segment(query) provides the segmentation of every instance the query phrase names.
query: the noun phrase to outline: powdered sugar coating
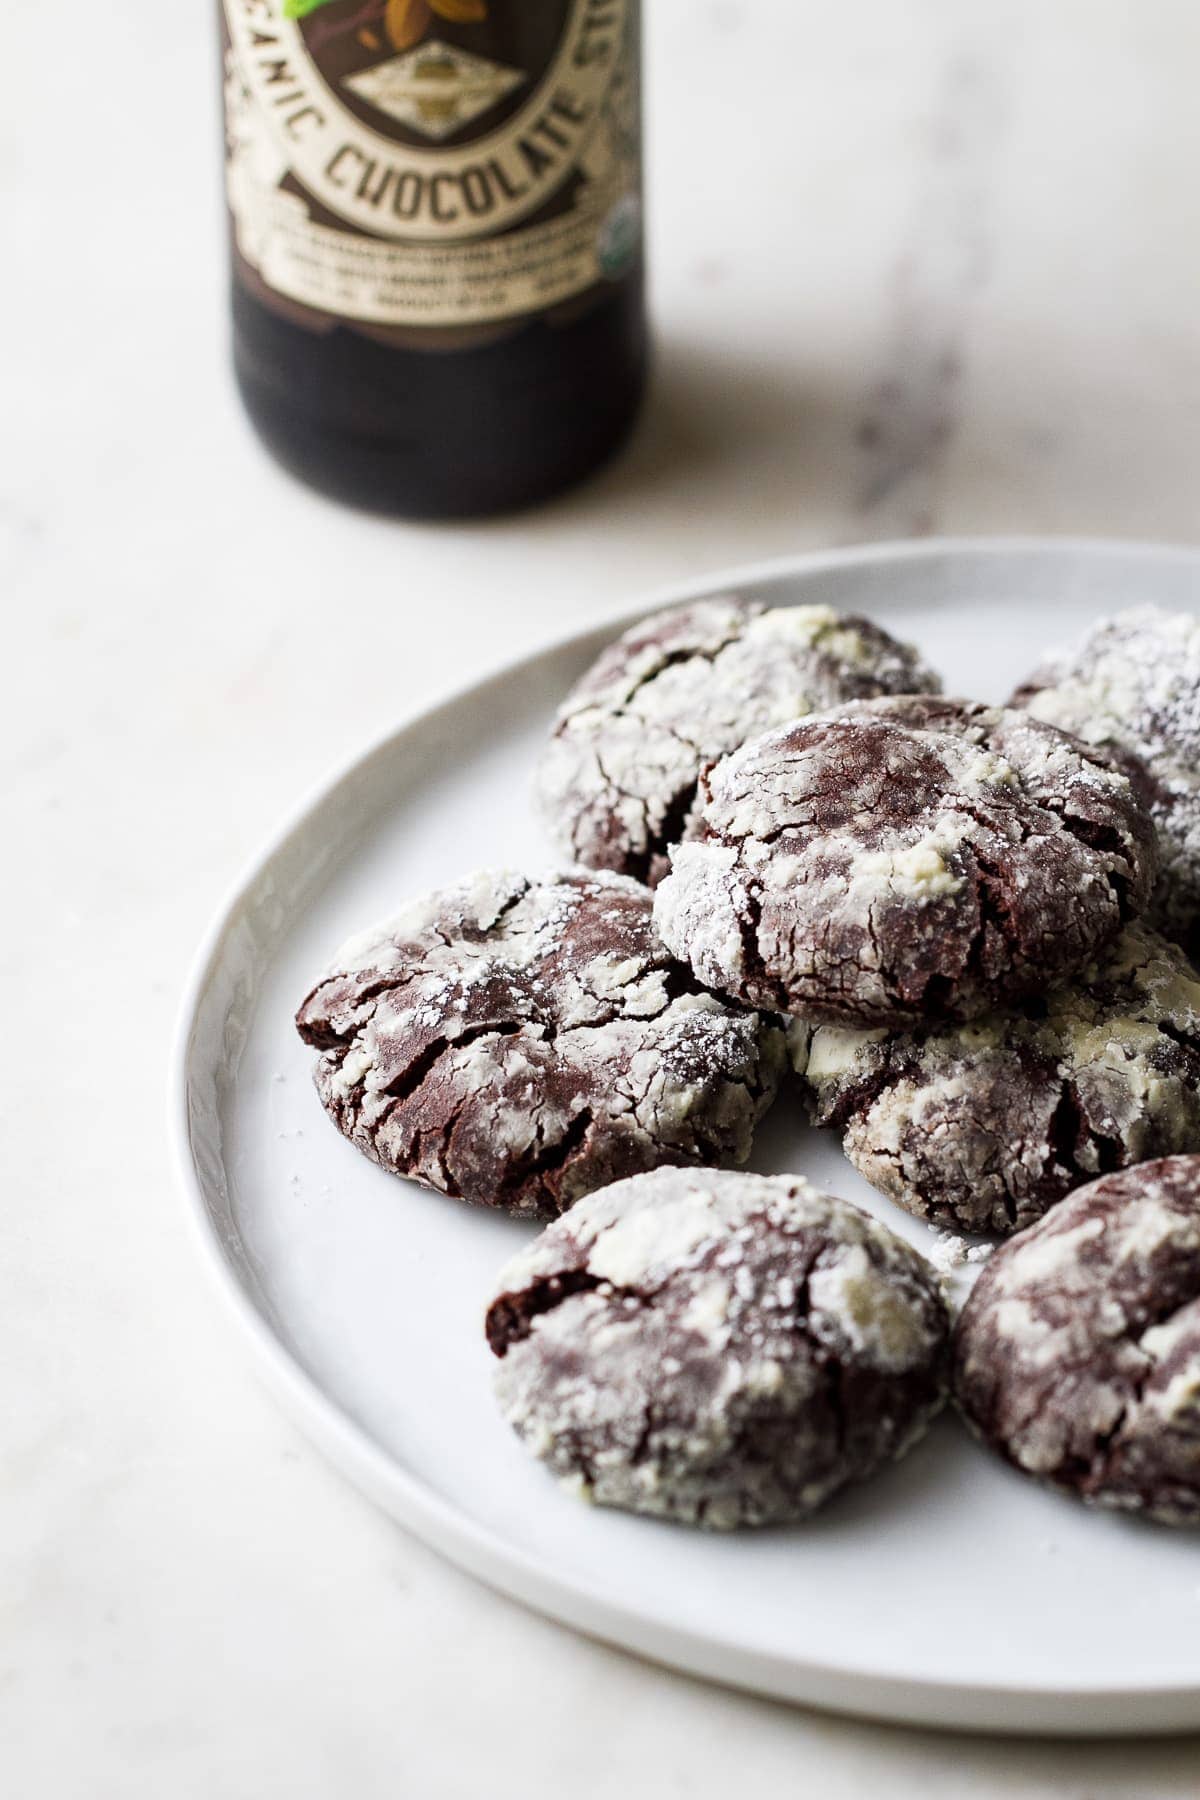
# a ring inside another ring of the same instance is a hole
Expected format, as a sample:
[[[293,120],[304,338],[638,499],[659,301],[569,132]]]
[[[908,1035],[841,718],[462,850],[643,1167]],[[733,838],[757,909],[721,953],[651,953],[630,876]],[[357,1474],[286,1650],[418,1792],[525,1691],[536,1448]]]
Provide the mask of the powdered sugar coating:
[[[314,1074],[319,1095],[335,1124],[359,1149],[386,1168],[462,1198],[530,1216],[553,1217],[594,1187],[658,1164],[746,1160],[755,1123],[772,1100],[785,1060],[782,1029],[773,1021],[729,1008],[673,964],[652,925],[650,894],[636,882],[608,874],[533,881],[512,872],[483,871],[454,887],[415,901],[390,924],[352,940],[298,1010],[297,1029],[321,1054]]]
[[[662,1169],[595,1193],[546,1231],[503,1270],[487,1319],[488,1339],[500,1359],[495,1388],[504,1416],[526,1444],[570,1489],[600,1503],[723,1529],[803,1518],[846,1482],[864,1477],[912,1446],[945,1399],[948,1319],[937,1281],[918,1254],[871,1217],[798,1179]]]
[[[585,866],[617,870],[654,883],[665,873],[667,845],[681,833],[693,804],[702,766],[767,728],[843,701],[886,693],[938,691],[938,680],[913,651],[867,620],[815,605],[772,609],[730,596],[692,603],[643,620],[608,647],[566,699],[540,765],[537,788],[541,809],[561,849]]]
[[[705,772],[690,837],[672,851],[671,872],[655,895],[655,917],[664,939],[706,984],[745,1002],[818,1019],[894,1024],[934,1017],[968,1018],[1066,975],[1144,908],[1154,872],[1153,829],[1127,778],[1104,756],[1025,714],[936,698],[902,697],[854,703],[755,739]]]
[[[955,1337],[955,1395],[971,1427],[1018,1468],[1095,1504],[1141,1513],[1168,1523],[1200,1524],[1200,1156],[1172,1157],[1104,1177],[1066,1199],[1041,1222],[999,1249],[986,1266],[960,1318]]]
[[[1097,624],[1076,649],[1053,653],[1015,695],[1012,703],[1091,742],[1139,759],[1144,770],[1143,791],[1160,836],[1161,868],[1149,915],[1160,928],[1195,952],[1200,951],[1200,617],[1144,605]]]
[[[911,1212],[941,1226],[971,1232],[1015,1233],[1033,1222],[1067,1193],[1103,1172],[1173,1153],[1200,1151],[1200,983],[1182,950],[1140,923],[1131,926],[1067,984],[1017,1011],[990,1013],[972,1023],[894,1032],[823,1026],[793,1040],[817,1123],[841,1131],[847,1157],[866,1179]]]

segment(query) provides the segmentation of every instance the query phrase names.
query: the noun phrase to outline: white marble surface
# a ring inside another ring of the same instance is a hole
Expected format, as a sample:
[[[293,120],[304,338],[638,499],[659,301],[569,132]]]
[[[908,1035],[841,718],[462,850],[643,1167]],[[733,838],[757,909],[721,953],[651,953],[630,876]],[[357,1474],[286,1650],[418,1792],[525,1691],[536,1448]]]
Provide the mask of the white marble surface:
[[[1191,538],[1199,536],[1200,16],[1192,0],[860,0],[649,0],[651,198],[659,368],[656,395],[632,451],[590,488],[541,516],[453,532],[390,526],[315,502],[266,463],[240,422],[225,370],[215,62],[208,9],[114,0],[70,17],[13,7],[0,141],[4,260],[0,552],[7,677],[0,735],[4,857],[0,1262],[0,1761],[4,1791],[49,1800],[516,1796],[792,1792],[817,1795],[1184,1797],[1200,1787],[1200,1742],[1097,1748],[967,1741],[812,1717],[699,1686],[576,1639],[478,1588],[397,1532],[322,1466],[257,1391],[192,1260],[163,1145],[161,1091],[174,1005],[193,942],[232,874],[301,788],[415,701],[673,575],[799,546],[918,531],[1053,531]]]

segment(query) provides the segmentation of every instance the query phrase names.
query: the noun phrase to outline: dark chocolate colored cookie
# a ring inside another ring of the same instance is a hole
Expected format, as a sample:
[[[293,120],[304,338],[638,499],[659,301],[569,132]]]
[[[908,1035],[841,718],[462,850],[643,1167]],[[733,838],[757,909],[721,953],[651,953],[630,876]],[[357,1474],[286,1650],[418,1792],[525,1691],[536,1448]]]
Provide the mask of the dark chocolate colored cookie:
[[[1200,1156],[1173,1157],[1105,1176],[1068,1197],[1040,1222],[999,1249],[987,1264],[960,1318],[955,1335],[955,1393],[971,1428],[1019,1469],[1087,1501],[1179,1524],[1200,1524]]]
[[[529,1216],[553,1217],[595,1187],[656,1165],[746,1160],[755,1123],[772,1099],[786,1057],[779,1024],[726,1006],[673,964],[653,927],[648,890],[613,874],[533,881],[510,873],[484,872],[410,906],[389,924],[347,945],[296,1015],[300,1035],[321,1053],[314,1074],[319,1095],[335,1124],[361,1151],[386,1168],[463,1199]]]
[[[1127,779],[1106,757],[1027,714],[917,695],[852,704],[755,739],[705,772],[695,820],[655,898],[655,919],[668,946],[709,986],[748,1003],[824,1020],[893,1025],[929,1018],[968,1018],[1066,977],[1144,908],[1154,873],[1154,832]]]
[[[1012,703],[1090,742],[1136,759],[1142,765],[1145,796],[1160,837],[1160,876],[1149,910],[1152,923],[1196,953],[1200,952],[1200,618],[1147,605],[1098,624],[1075,650],[1051,656],[1016,694]]]
[[[824,605],[766,610],[758,604],[724,596],[658,614],[630,629],[604,652],[563,705],[538,773],[539,802],[548,824],[563,851],[587,867],[610,868],[655,883],[666,870],[666,847],[680,835],[691,811],[702,766],[769,727],[851,699],[887,693],[937,691],[939,682],[913,651],[864,618],[839,615]]]
[[[780,1522],[808,1516],[844,1483],[863,1478],[909,1449],[944,1402],[949,1324],[937,1280],[921,1256],[869,1216],[798,1179],[662,1169],[595,1193],[547,1230],[503,1271],[485,1325],[497,1357],[496,1389],[503,1415],[529,1448],[571,1489],[599,1503],[719,1528]]]
[[[1133,924],[1067,984],[1008,1013],[990,1013],[971,1023],[892,1032],[825,1026],[794,1035],[797,1067],[806,1080],[817,1124],[841,1131],[847,1157],[866,1179],[912,1213],[955,1231],[1012,1233],[1028,1226],[1068,1192],[1102,1173],[1156,1157],[1200,1150],[1200,984],[1182,949],[1140,924]]]

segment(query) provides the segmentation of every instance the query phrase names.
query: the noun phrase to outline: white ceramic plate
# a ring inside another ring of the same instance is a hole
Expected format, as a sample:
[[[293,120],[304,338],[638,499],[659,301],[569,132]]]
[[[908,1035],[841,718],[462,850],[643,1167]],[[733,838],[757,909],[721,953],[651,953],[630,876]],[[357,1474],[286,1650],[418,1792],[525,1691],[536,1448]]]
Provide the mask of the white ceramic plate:
[[[654,1659],[773,1695],[907,1721],[1008,1730],[1098,1733],[1200,1725],[1200,1543],[1195,1536],[1087,1512],[1016,1477],[974,1445],[949,1415],[900,1467],[836,1501],[803,1529],[718,1537],[592,1509],[562,1494],[497,1418],[480,1315],[493,1275],[529,1229],[397,1181],[368,1164],[326,1123],[310,1085],[310,1057],[291,1027],[294,1007],[341,940],[413,894],[489,861],[543,869],[551,858],[527,803],[531,769],[556,703],[616,627],[560,643],[398,729],[323,788],[264,853],[213,927],[185,1001],[171,1111],[190,1208],[228,1303],[276,1393],[333,1460],[402,1523],[481,1578],[559,1619]],[[1070,640],[1096,615],[1137,600],[1200,610],[1200,554],[1134,547],[1006,542],[885,547],[799,558],[652,596],[655,606],[734,586],[785,605],[804,599],[867,612],[921,645],[954,690],[1000,699],[1049,641]],[[807,1132],[785,1099],[761,1130],[753,1167],[799,1171],[876,1212],[919,1244],[926,1229],[872,1193],[824,1136]]]

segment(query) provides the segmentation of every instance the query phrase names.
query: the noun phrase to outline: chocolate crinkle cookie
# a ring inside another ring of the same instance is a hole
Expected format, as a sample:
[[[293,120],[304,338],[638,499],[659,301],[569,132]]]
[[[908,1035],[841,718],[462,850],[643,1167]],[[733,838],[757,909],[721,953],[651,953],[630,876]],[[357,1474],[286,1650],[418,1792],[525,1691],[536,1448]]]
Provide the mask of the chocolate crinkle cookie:
[[[866,1179],[912,1213],[955,1231],[1013,1233],[1031,1224],[1072,1189],[1102,1173],[1177,1152],[1200,1151],[1200,984],[1182,950],[1142,924],[1133,924],[1070,982],[1010,1013],[990,1013],[975,1022],[898,1032],[826,1026],[793,1031],[794,1055],[811,1097],[815,1121],[841,1131],[847,1157]]]
[[[584,866],[613,869],[654,883],[666,872],[666,847],[680,836],[693,807],[699,775],[704,765],[769,727],[845,701],[888,693],[938,691],[938,680],[912,650],[866,619],[811,605],[768,610],[756,603],[728,597],[705,600],[655,615],[629,630],[603,653],[563,705],[538,773],[538,798],[548,825],[564,852]]]
[[[1161,870],[1149,915],[1156,924],[1195,953],[1200,952],[1200,618],[1146,605],[1100,623],[1074,651],[1053,654],[1017,692],[1012,703],[1090,742],[1132,758],[1160,837]]]
[[[495,1386],[503,1415],[529,1448],[571,1489],[599,1503],[719,1529],[803,1519],[845,1483],[868,1475],[912,1446],[945,1400],[949,1321],[935,1276],[917,1253],[871,1217],[797,1179],[663,1169],[596,1193],[547,1230],[504,1270],[486,1320],[487,1338],[500,1361]]]
[[[744,1002],[829,1021],[900,1025],[930,1017],[968,1018],[1066,976],[1144,909],[1156,865],[1153,828],[1128,779],[1106,756],[1024,713],[914,695],[852,704],[759,737],[709,769],[701,779],[696,818],[655,898],[655,916],[666,943],[707,985]]]
[[[298,1010],[298,1032],[320,1052],[315,1074],[318,1093],[334,1123],[360,1150],[382,1166],[454,1196],[528,1216],[553,1217],[597,1186],[660,1165],[746,1160],[755,1123],[773,1098],[787,1056],[779,1023],[727,1007],[673,963],[653,928],[650,894],[636,882],[609,874],[534,881],[513,873],[485,872],[412,904],[389,924],[348,944]]]
[[[979,1436],[1022,1471],[1091,1502],[1178,1524],[1200,1524],[1200,1156],[1173,1157],[1104,1176],[1063,1201],[1046,1218],[1001,1248],[988,1263],[961,1315],[955,1336],[955,1393],[966,1419]]]

